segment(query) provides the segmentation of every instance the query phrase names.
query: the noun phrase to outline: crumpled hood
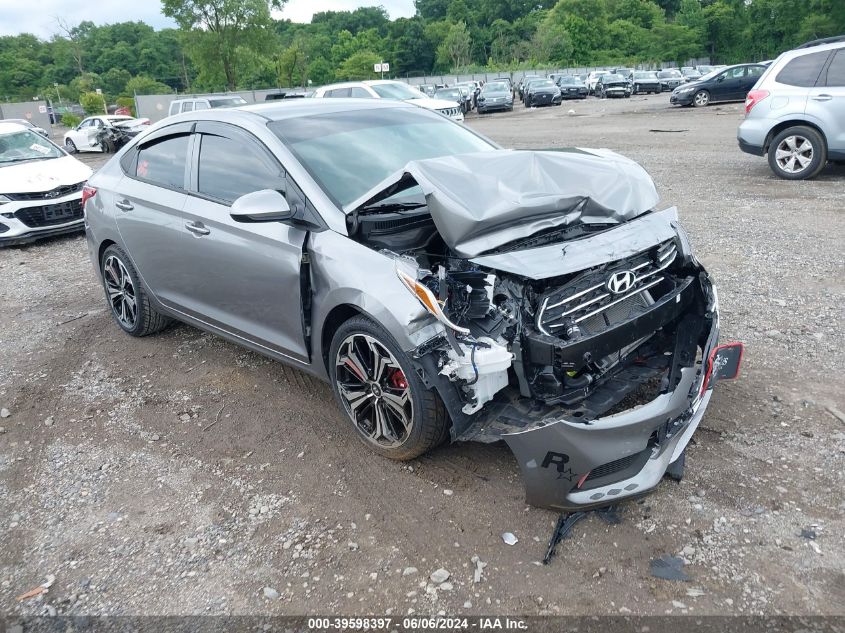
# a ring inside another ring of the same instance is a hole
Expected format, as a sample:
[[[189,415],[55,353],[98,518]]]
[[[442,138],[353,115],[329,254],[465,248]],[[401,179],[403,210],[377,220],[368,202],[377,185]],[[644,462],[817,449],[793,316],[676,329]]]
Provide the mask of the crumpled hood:
[[[56,159],[34,161],[8,165],[0,166],[0,193],[44,192],[63,186],[75,184],[88,179],[93,172],[89,167],[71,156],[64,156]]]
[[[411,162],[401,171],[388,178],[348,207],[348,212],[379,197],[379,192],[393,193],[401,186],[401,181],[413,181],[421,187],[434,222],[444,241],[458,256],[472,258],[514,241],[552,228],[579,223],[623,223],[655,207],[659,198],[653,182],[645,170],[636,163],[608,150],[588,150],[574,149],[566,151],[537,151],[503,150],[457,155]]]

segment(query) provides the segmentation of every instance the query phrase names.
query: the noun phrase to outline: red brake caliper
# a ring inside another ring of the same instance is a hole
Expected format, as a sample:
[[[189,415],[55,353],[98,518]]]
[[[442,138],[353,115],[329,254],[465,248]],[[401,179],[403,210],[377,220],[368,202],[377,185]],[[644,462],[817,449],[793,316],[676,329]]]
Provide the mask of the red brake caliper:
[[[397,368],[392,370],[392,371],[388,378],[388,383],[393,387],[399,389],[407,389],[408,385],[407,379],[404,374],[400,369]]]

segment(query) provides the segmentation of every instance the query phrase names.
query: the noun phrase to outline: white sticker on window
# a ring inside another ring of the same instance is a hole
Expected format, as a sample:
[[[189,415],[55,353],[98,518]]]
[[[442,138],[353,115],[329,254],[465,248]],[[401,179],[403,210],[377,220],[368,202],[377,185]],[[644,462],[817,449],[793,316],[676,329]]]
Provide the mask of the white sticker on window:
[[[39,144],[35,143],[29,147],[31,149],[45,155],[50,153],[50,148],[46,146]]]

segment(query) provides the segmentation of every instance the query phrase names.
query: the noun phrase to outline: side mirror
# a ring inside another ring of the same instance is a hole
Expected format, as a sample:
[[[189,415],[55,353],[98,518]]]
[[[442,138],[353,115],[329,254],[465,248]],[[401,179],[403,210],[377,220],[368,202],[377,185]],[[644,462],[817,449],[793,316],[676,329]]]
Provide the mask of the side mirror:
[[[719,83],[724,81],[725,80],[725,76],[723,75],[721,75],[716,78],[716,82]]]
[[[283,195],[275,190],[268,189],[246,194],[235,200],[230,209],[230,216],[237,222],[259,222],[282,221],[291,219],[293,214],[287,201]]]

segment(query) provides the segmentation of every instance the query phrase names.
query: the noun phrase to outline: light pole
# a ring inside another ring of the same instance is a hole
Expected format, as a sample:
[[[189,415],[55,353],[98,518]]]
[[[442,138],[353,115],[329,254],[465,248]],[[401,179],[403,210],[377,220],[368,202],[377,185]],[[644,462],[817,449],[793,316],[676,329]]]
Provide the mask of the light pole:
[[[63,108],[62,98],[61,97],[58,82],[54,82],[54,86],[56,90],[60,108]]]

